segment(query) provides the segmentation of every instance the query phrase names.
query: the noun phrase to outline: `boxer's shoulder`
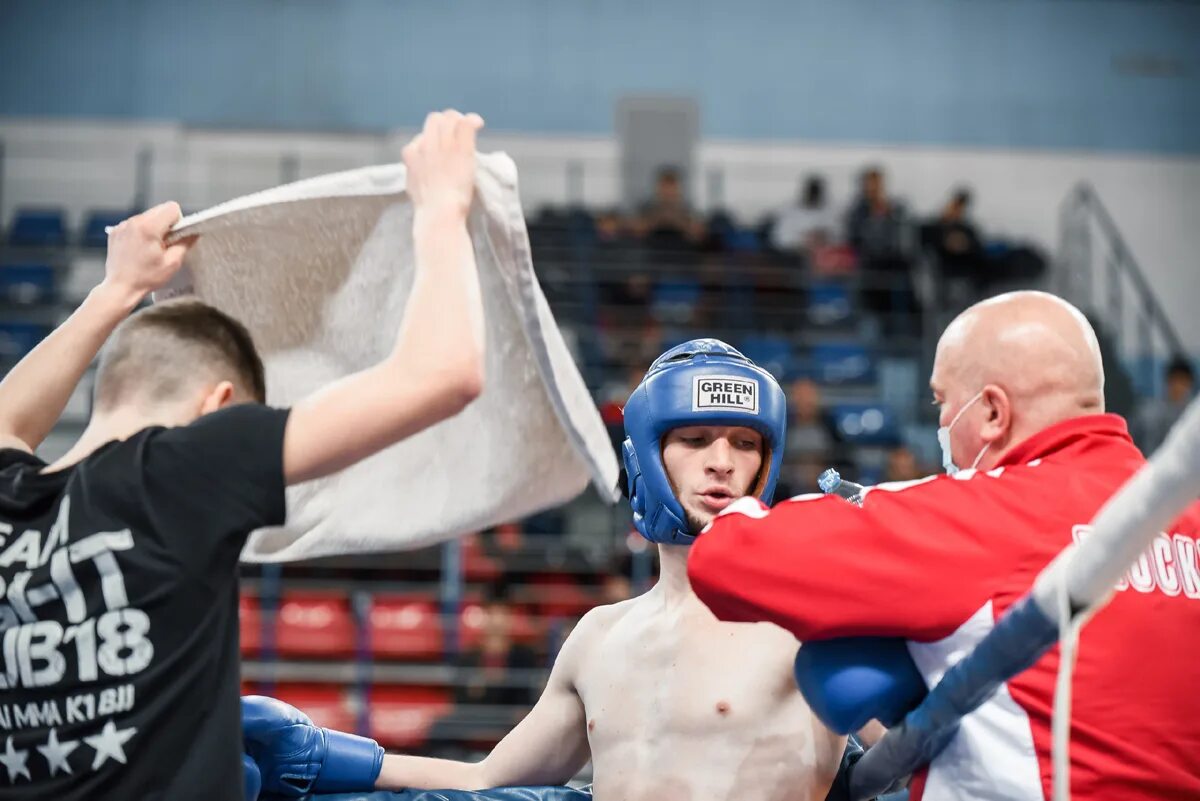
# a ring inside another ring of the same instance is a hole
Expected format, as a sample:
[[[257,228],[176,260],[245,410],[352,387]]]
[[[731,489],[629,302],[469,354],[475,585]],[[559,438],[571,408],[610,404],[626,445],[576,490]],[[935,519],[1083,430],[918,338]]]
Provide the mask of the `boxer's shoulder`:
[[[564,642],[555,662],[555,669],[569,676],[573,676],[578,668],[596,655],[596,650],[607,637],[617,623],[631,612],[635,598],[611,604],[594,607],[583,615]]]
[[[613,603],[594,607],[583,616],[577,625],[573,637],[577,634],[582,638],[594,641],[610,631],[624,619],[635,612],[643,595],[632,598]]]

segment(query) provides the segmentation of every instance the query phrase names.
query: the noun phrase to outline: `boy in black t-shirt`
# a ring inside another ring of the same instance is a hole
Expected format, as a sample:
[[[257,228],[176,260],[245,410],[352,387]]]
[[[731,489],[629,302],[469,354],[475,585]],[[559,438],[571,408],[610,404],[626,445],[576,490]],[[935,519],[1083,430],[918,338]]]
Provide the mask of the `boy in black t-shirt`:
[[[415,281],[393,353],[382,363],[341,380],[286,410],[266,407],[262,364],[246,329],[222,313],[197,301],[171,301],[127,316],[148,292],[164,285],[178,269],[192,242],[165,243],[181,212],[175,203],[163,204],[120,224],[110,236],[105,278],[70,318],[19,363],[0,384],[0,798],[52,798],[58,801],[164,799],[239,799],[242,793],[236,563],[244,541],[252,530],[284,522],[284,486],[331,474],[462,410],[483,388],[483,310],[466,219],[473,194],[476,131],[483,125],[478,116],[447,112],[429,115],[423,131],[404,151],[414,215]],[[77,382],[103,344],[91,422],[71,452],[50,466],[32,455],[57,420]]]

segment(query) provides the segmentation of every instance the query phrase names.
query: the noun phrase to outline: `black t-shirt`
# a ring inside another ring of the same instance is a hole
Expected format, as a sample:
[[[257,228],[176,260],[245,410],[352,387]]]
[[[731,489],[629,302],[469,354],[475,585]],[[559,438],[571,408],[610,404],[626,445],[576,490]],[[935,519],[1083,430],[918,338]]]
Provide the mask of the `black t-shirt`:
[[[0,799],[54,799],[58,801],[224,800],[242,798],[236,565],[243,543],[253,529],[283,523],[285,511],[282,447],[287,411],[246,403],[210,414],[183,428],[146,428],[124,441],[108,443],[74,467],[47,474],[38,458],[12,449],[0,453]]]

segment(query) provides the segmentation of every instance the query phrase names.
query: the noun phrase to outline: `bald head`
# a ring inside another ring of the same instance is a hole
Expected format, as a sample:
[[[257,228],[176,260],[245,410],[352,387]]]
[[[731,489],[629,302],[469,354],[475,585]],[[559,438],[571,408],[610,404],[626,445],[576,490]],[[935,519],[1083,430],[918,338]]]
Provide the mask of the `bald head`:
[[[1062,299],[1043,292],[1024,291],[1005,294],[978,303],[960,314],[948,327],[939,341],[931,383],[936,397],[952,415],[974,395],[988,387],[1008,405],[1007,413],[1011,418],[999,445],[1013,444],[1052,424],[1081,415],[1102,412],[1104,377],[1099,347],[1094,330],[1080,311]]]

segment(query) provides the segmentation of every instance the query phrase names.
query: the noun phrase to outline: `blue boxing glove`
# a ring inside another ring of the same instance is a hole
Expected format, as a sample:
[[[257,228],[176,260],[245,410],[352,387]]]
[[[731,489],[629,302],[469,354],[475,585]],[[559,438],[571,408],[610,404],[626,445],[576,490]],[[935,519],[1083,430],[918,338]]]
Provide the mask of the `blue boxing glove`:
[[[242,701],[242,721],[245,752],[253,759],[261,772],[263,791],[289,797],[299,797],[309,793],[325,793],[373,790],[382,767],[384,751],[374,740],[318,727],[302,711],[275,699],[262,696],[243,696]]]
[[[257,801],[262,785],[262,780],[261,773],[256,762],[247,754],[243,754],[242,758],[243,762],[244,782],[244,801]]]
[[[888,728],[897,724],[926,697],[927,688],[902,639],[875,637],[853,637],[803,643],[799,650],[795,662],[795,676],[798,687],[816,716],[830,729],[840,734],[854,733],[875,718]]]

